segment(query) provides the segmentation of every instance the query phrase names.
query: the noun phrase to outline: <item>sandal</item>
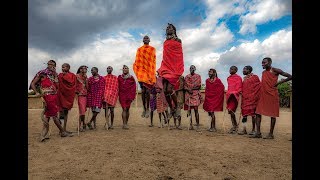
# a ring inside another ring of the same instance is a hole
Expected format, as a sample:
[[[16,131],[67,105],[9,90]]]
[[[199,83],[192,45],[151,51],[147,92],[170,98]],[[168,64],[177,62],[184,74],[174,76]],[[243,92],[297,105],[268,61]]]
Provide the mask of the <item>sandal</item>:
[[[245,130],[238,132],[238,135],[243,135],[247,134],[247,131]]]
[[[92,125],[90,124],[92,123],[87,123],[88,128],[91,130],[93,129]]]
[[[256,132],[257,131],[252,131],[247,135],[254,135]]]
[[[263,137],[263,139],[274,139],[274,136],[271,134],[266,135],[268,136]]]
[[[228,132],[230,134],[236,134],[237,132],[236,128],[232,127]]]
[[[261,133],[257,134],[259,133],[255,133],[254,135],[248,137],[251,138],[262,138],[262,137]]]
[[[74,134],[70,134],[66,132],[63,132],[63,134],[62,132],[60,136],[63,137],[72,137],[73,135]]]
[[[141,115],[142,118],[144,118],[146,114],[146,111],[144,110]]]
[[[150,113],[148,109],[147,109],[145,113],[145,116],[143,117],[148,118]]]

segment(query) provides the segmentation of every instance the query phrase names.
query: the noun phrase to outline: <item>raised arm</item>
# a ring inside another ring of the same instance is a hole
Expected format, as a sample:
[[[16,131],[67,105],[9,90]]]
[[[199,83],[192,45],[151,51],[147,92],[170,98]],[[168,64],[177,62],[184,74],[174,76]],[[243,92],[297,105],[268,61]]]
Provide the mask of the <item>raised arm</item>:
[[[288,78],[284,79],[283,79],[279,81],[279,82],[275,84],[275,87],[279,86],[278,85],[288,81],[292,80],[292,75],[286,72],[282,71],[282,70],[277,68],[273,68],[273,71],[276,72],[276,73],[286,77]]]

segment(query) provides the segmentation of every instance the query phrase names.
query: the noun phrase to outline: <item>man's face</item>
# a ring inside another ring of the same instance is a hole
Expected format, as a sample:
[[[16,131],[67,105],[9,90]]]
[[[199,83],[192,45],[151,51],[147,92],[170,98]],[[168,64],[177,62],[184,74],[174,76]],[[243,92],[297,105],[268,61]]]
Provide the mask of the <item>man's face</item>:
[[[110,74],[112,73],[113,68],[110,66],[108,66],[107,69],[107,73]]]
[[[124,68],[123,66],[123,74],[128,74],[129,72],[129,68],[125,66]]]
[[[271,66],[270,65],[270,64],[268,60],[267,59],[263,59],[262,61],[262,65],[263,69],[265,69]]]
[[[174,30],[172,25],[168,25],[166,29],[166,33],[167,35],[171,35],[174,34]]]
[[[231,74],[235,74],[237,72],[236,68],[232,66],[233,67],[230,67],[229,73]]]
[[[243,69],[243,75],[245,75],[249,74],[249,70],[245,67]]]
[[[196,68],[196,67],[192,65],[191,67],[190,65],[190,73],[193,74],[195,72]]]
[[[68,72],[69,70],[69,69],[68,65],[64,64],[62,66],[62,72]]]
[[[97,74],[97,69],[93,68],[92,67],[91,72],[93,76]]]
[[[82,67],[80,71],[81,72],[85,74],[87,73],[87,67]]]
[[[52,71],[55,71],[55,67],[56,67],[55,63],[51,62],[48,62],[47,64],[47,68]]]
[[[215,75],[216,74],[212,71],[214,70],[209,70],[208,73],[209,77],[212,78],[213,77],[214,79]]]
[[[144,44],[149,44],[150,40],[150,38],[148,36],[144,36],[143,41]]]

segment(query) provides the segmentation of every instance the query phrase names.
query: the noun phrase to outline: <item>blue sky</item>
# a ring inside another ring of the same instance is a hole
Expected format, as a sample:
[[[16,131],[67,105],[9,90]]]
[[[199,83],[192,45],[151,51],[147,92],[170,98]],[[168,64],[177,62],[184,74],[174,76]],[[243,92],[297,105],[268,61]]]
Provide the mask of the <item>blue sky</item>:
[[[61,65],[68,62],[71,66],[71,71],[75,72],[80,65],[86,65],[90,67],[97,66],[101,75],[106,75],[106,67],[110,65],[114,67],[113,74],[117,75],[121,74],[121,67],[125,64],[129,66],[133,75],[132,66],[137,48],[143,45],[142,41],[143,35],[149,35],[151,40],[150,45],[156,47],[157,63],[157,70],[162,62],[162,53],[166,23],[172,23],[176,26],[178,35],[182,42],[185,65],[184,75],[188,74],[190,65],[194,64],[197,68],[196,72],[202,76],[202,83],[208,77],[207,72],[209,68],[215,68],[220,78],[227,88],[226,80],[229,74],[229,66],[236,65],[239,69],[238,74],[242,76],[242,68],[246,65],[251,65],[254,73],[261,77],[262,68],[261,64],[262,58],[267,56],[273,58],[273,66],[292,74],[292,2],[288,0],[279,1],[275,0],[264,1],[260,0],[252,0],[248,1],[240,0],[204,0],[200,1],[196,0],[157,0],[143,1],[135,0],[77,1],[66,0],[58,1],[43,1],[29,0],[28,5],[28,87],[35,73],[46,67],[45,63],[50,59],[57,60],[57,72],[61,72]],[[89,71],[88,76],[92,76]]]

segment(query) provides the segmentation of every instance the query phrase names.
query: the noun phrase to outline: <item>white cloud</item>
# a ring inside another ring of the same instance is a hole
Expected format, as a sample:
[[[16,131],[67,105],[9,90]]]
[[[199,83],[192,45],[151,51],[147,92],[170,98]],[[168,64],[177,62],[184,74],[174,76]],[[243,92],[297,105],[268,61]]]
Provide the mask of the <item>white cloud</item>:
[[[265,56],[269,56],[281,61],[286,60],[291,60],[292,58],[292,31],[281,30],[273,34],[267,39],[262,42],[263,51]]]
[[[274,0],[263,0],[265,1],[260,0],[256,0],[251,3],[248,4],[249,8],[248,7],[249,13],[246,14],[241,16],[240,19],[242,23],[239,33],[243,34],[250,33],[255,33],[256,31],[256,25],[262,24],[267,22],[270,21],[276,20],[287,14],[291,13],[292,4],[291,0],[280,0],[282,1]]]
[[[268,56],[273,59],[277,59],[277,61],[292,60],[292,30],[281,30],[276,32],[266,39],[261,42],[257,39],[252,42],[248,42],[242,43],[237,47],[233,47],[229,50],[221,54],[219,61],[220,64],[237,65],[242,65],[246,63],[252,63],[262,57]]]

